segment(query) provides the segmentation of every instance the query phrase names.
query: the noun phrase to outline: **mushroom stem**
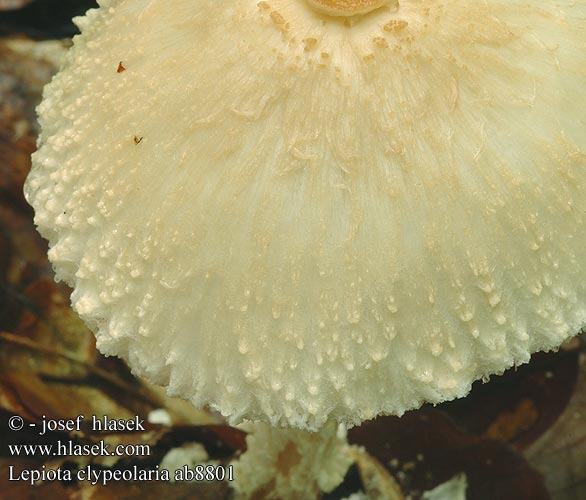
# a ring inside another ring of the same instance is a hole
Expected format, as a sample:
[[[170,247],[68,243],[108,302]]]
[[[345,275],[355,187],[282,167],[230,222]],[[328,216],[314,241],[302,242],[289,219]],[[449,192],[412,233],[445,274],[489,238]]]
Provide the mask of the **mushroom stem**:
[[[234,486],[237,500],[265,498],[278,498],[282,500],[295,500],[301,498],[320,498],[324,492],[331,492],[342,482],[348,469],[354,460],[347,441],[345,428],[330,420],[326,425],[316,432],[287,428],[276,428],[264,423],[248,424],[245,430],[249,431],[247,438],[247,450],[234,464]]]
[[[334,16],[349,16],[366,14],[391,2],[391,0],[307,0],[311,7],[322,13]]]

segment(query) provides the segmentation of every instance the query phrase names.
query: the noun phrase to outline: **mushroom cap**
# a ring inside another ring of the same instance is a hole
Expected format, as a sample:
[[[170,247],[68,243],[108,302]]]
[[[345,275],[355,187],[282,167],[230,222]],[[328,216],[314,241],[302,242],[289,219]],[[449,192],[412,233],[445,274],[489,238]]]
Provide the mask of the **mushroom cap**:
[[[101,7],[76,20],[81,30],[64,66],[47,87],[39,111],[42,132],[25,189],[40,232],[48,239],[56,276],[73,286],[72,305],[96,335],[100,351],[125,358],[136,373],[168,387],[170,393],[219,410],[232,423],[255,420],[316,430],[331,418],[352,426],[380,414],[400,414],[425,402],[435,403],[466,395],[474,381],[527,361],[533,352],[553,349],[586,325],[586,55],[586,0],[395,1],[360,16],[326,16],[305,0],[101,0]]]

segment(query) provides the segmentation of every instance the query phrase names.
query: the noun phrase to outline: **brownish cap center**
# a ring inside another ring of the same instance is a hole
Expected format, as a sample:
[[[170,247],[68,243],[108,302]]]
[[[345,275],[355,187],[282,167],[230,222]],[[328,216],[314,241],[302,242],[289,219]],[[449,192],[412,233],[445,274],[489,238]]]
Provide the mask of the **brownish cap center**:
[[[329,15],[338,16],[350,16],[354,15],[365,14],[390,3],[390,0],[306,0],[314,9]]]

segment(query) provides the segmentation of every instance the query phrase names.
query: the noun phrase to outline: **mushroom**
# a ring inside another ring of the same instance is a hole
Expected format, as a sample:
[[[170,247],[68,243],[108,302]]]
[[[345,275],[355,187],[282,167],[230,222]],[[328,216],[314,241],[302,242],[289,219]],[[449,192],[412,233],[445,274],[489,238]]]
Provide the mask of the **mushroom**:
[[[72,306],[95,333],[100,351],[126,359],[135,373],[167,387],[170,393],[216,409],[233,424],[249,421],[308,431],[331,428],[330,421],[352,426],[382,414],[399,415],[426,402],[437,403],[467,395],[473,382],[525,362],[537,351],[554,349],[586,324],[586,197],[585,0],[526,1],[304,0],[102,0],[100,7],[75,20],[81,30],[61,72],[47,85],[39,112],[42,131],[25,188],[40,233],[48,239],[56,277],[72,286]]]

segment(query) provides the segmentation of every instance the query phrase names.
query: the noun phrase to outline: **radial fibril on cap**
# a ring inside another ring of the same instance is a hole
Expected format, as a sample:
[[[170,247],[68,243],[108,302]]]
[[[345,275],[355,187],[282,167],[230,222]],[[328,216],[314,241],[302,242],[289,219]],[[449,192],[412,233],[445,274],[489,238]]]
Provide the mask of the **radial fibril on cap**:
[[[523,362],[535,351],[554,348],[586,323],[586,207],[584,18],[586,2],[456,1],[408,1],[349,19],[320,14],[306,1],[109,0],[77,21],[82,28],[64,68],[47,88],[39,112],[43,130],[26,189],[40,230],[49,240],[57,276],[74,286],[73,306],[96,333],[100,350],[126,358],[135,372],[167,385],[171,392],[218,409],[233,422],[250,419],[314,429],[330,418],[353,425],[382,413],[399,414],[426,401],[437,402],[465,395],[475,380]]]

